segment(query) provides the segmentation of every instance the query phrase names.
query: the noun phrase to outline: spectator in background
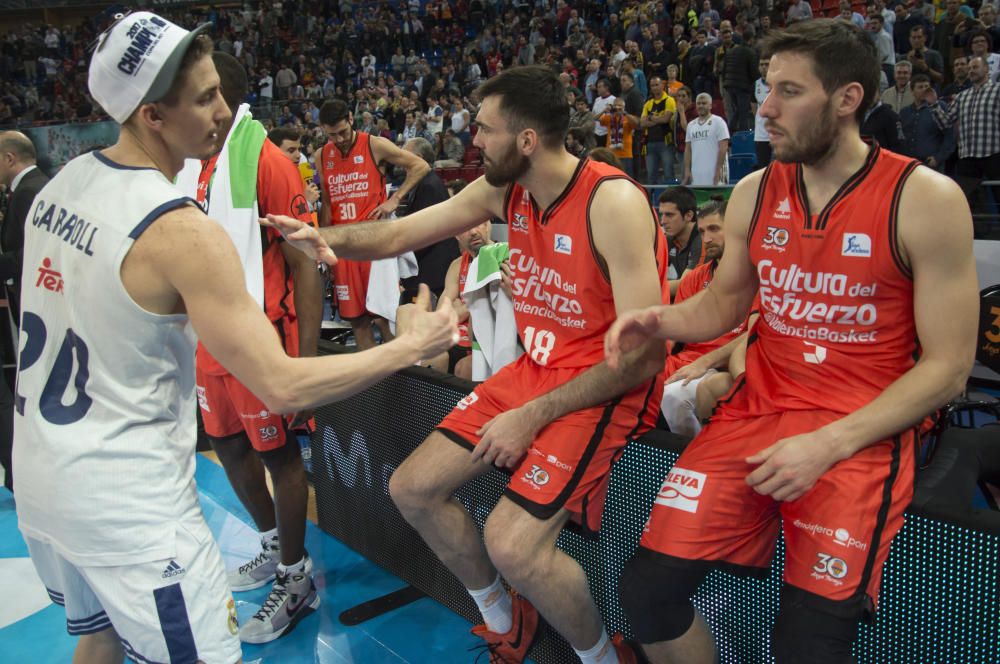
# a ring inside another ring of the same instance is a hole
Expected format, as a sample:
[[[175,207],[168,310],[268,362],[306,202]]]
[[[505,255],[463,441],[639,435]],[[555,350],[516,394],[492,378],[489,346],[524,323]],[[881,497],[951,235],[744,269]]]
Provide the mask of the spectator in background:
[[[969,76],[972,86],[956,95],[954,101],[945,109],[937,105],[937,96],[933,88],[928,91],[926,99],[941,130],[950,130],[957,125],[958,160],[957,167],[958,182],[969,199],[973,212],[985,212],[985,205],[976,193],[982,180],[1000,180],[1000,85],[988,80],[988,64],[980,57],[969,58]],[[997,201],[998,188],[992,187],[993,197]]]
[[[465,148],[461,140],[457,137],[452,129],[448,128],[443,134],[441,151],[444,156],[433,163],[434,168],[456,168],[462,166]]]
[[[916,25],[911,28],[909,36],[911,48],[906,55],[906,59],[911,63],[913,73],[922,73],[928,75],[935,86],[941,86],[944,81],[944,63],[942,55],[937,51],[926,47],[928,29],[922,25]]]
[[[969,76],[968,57],[964,55],[959,55],[954,58],[952,63],[954,75],[952,82],[943,89],[941,95],[942,100],[948,104],[952,103],[956,95],[972,86]]]
[[[288,65],[284,64],[277,72],[275,77],[276,93],[276,98],[280,100],[288,99],[291,86],[295,84],[298,79],[296,75]]]
[[[981,30],[971,35],[968,41],[970,53],[970,57],[980,57],[987,63],[988,73],[988,80],[992,82],[997,82],[997,78],[1000,73],[1000,54],[993,52],[993,45],[991,37],[986,31]]]
[[[923,74],[915,74],[911,82],[915,103],[901,110],[900,119],[902,131],[905,140],[902,153],[918,159],[929,167],[941,172],[947,160],[955,149],[954,131],[949,128],[943,129],[938,125],[932,114],[932,107],[944,107],[939,100],[932,106],[928,101],[928,92],[932,86],[929,77]]]
[[[687,125],[683,183],[695,186],[713,186],[728,183],[728,170],[727,157],[730,135],[726,121],[711,112],[713,98],[705,92],[696,97],[695,104],[698,117]]]
[[[808,0],[790,0],[788,9],[786,13],[786,23],[789,25],[799,22],[812,19],[813,15],[812,8]]]
[[[445,278],[451,262],[460,256],[459,246],[455,238],[448,238],[414,251],[418,265],[418,275],[400,280],[403,288],[400,300],[403,304],[415,301],[420,283],[425,283],[435,296],[440,296],[445,287]],[[406,198],[401,205],[402,216],[409,215],[448,199],[448,192],[443,181],[433,170],[429,170]],[[430,166],[435,164],[435,150],[429,142],[422,138],[412,138],[404,144],[403,149],[421,158]]]
[[[569,125],[570,129],[577,128],[582,128],[588,130],[592,135],[596,119],[595,115],[590,111],[588,103],[585,97],[581,95],[576,97],[574,104],[574,109],[571,111]]]
[[[651,97],[643,107],[639,126],[646,131],[646,170],[647,184],[663,184],[674,179],[674,169],[675,153],[671,128],[673,119],[677,109],[676,102],[664,90],[664,81],[659,77],[650,78]]]
[[[613,103],[611,109],[598,117],[598,123],[607,130],[605,148],[609,149],[618,160],[617,166],[627,174],[634,178],[632,165],[633,143],[633,137],[636,129],[639,125],[639,118],[626,113],[624,99],[618,98]]]
[[[893,109],[881,101],[880,97],[877,93],[872,107],[868,109],[860,128],[861,135],[872,138],[881,146],[894,152],[902,153],[905,148],[905,140],[899,116]]]
[[[611,94],[608,79],[602,78],[597,81],[596,87],[597,95],[593,102],[592,112],[595,118],[594,131],[598,144],[603,144],[608,134],[608,129],[596,121],[602,115],[611,108],[616,98]]]
[[[757,53],[750,45],[754,37],[753,29],[748,27],[744,31],[745,44],[737,44],[733,38],[733,29],[727,24],[719,31],[723,41],[720,49],[723,53],[719,69],[720,73],[720,84],[729,125],[734,132],[751,129],[751,98],[754,88],[754,83],[758,75],[759,61]]]
[[[758,169],[767,166],[771,160],[771,153],[770,138],[765,126],[765,120],[760,113],[760,108],[770,91],[770,87],[766,84],[766,78],[769,66],[769,58],[761,57],[758,63],[758,70],[761,76],[755,82],[753,110],[755,120],[754,131],[754,143]]]
[[[944,0],[945,10],[934,27],[933,34],[932,48],[942,55],[944,68],[945,80],[950,81],[952,77],[954,49],[953,45],[957,31],[965,24],[966,16],[961,10],[962,4],[961,0]]]
[[[891,35],[885,29],[884,17],[879,13],[874,13],[868,17],[867,27],[872,36],[879,54],[880,62],[881,67],[887,78],[892,82],[894,73],[894,67],[896,63],[896,57]]]
[[[903,60],[896,63],[894,70],[894,85],[886,90],[881,96],[882,103],[889,107],[898,114],[905,107],[913,104],[914,98],[909,84],[911,79],[913,68],[909,61]]]
[[[911,50],[910,33],[912,28],[918,25],[930,30],[930,24],[920,13],[913,11],[910,5],[906,2],[899,2],[894,7],[896,19],[893,24],[893,41],[897,56],[897,62]]]
[[[471,126],[471,115],[460,95],[453,95],[450,120],[453,133],[457,136],[464,146],[468,146],[471,141],[470,124]]]

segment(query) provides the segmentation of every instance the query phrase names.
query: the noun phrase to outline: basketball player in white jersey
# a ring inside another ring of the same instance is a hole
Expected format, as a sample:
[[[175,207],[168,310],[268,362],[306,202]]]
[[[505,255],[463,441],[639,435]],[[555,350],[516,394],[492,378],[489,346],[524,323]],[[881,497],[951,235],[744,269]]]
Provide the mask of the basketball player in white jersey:
[[[446,350],[458,338],[454,313],[449,309],[418,314],[410,333],[368,352],[336,357],[290,359],[283,351],[272,325],[247,291],[237,252],[222,228],[212,223],[171,184],[185,158],[210,156],[229,111],[221,95],[209,39],[144,11],[122,18],[100,38],[90,66],[89,89],[94,98],[122,127],[119,141],[110,148],[74,159],[36,196],[26,226],[23,311],[15,421],[14,463],[22,479],[17,504],[19,523],[38,573],[54,601],[65,605],[69,632],[80,635],[75,662],[168,661],[230,664],[240,658],[237,620],[221,557],[201,514],[193,481],[195,441],[194,339],[187,322],[212,354],[274,412],[294,412],[355,393],[389,373]],[[420,299],[426,310],[430,298],[425,286]]]

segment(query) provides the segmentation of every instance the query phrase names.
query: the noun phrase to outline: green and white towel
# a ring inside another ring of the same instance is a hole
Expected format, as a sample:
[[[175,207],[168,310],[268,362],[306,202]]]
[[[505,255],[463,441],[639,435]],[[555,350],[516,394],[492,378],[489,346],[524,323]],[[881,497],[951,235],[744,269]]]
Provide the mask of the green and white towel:
[[[237,109],[233,124],[216,163],[214,174],[209,185],[207,214],[224,228],[236,247],[244,268],[247,290],[262,308],[264,298],[264,281],[261,234],[258,222],[259,214],[257,198],[257,174],[261,151],[268,134],[262,124],[253,118],[246,103]],[[189,159],[177,177],[176,184],[186,195],[196,198],[201,161]]]
[[[476,258],[471,262],[462,295],[468,307],[474,335],[472,381],[483,381],[517,358],[522,353],[517,342],[517,332],[512,299],[501,287],[501,264],[510,256],[508,243],[495,243],[481,248]]]

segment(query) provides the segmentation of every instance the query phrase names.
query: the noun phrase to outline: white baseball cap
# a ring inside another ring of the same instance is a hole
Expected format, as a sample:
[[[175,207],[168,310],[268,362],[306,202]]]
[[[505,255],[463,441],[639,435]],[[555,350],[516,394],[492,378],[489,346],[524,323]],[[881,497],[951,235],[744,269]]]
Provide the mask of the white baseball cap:
[[[88,79],[88,87],[93,98],[119,124],[124,123],[140,105],[160,100],[167,94],[177,74],[184,56],[195,37],[211,26],[208,22],[189,32],[177,25],[150,12],[135,12],[121,18],[100,36],[90,64]]]

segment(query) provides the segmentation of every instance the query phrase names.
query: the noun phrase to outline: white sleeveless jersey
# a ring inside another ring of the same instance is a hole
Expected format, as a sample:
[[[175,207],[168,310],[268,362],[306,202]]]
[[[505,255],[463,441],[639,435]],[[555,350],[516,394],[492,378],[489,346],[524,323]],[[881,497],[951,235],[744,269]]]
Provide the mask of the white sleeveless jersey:
[[[25,535],[51,543],[72,563],[82,565],[120,565],[172,557],[177,520],[200,515],[194,483],[195,451],[194,338],[185,315],[158,316],[141,309],[125,291],[119,270],[134,241],[162,214],[190,203],[158,170],[124,167],[95,152],[73,159],[36,197],[25,222],[21,333],[15,416],[14,456],[19,524]]]

